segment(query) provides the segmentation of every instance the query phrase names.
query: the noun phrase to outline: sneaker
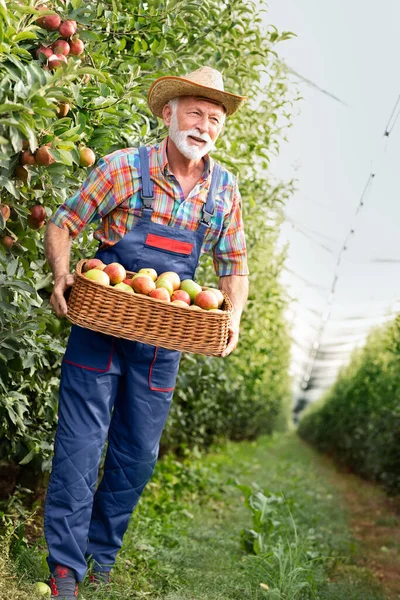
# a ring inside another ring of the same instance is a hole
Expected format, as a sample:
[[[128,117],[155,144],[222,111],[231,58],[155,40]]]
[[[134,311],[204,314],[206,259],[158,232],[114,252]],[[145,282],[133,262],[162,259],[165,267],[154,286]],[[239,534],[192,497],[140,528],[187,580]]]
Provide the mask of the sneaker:
[[[105,571],[93,570],[89,577],[89,581],[90,585],[96,588],[101,588],[99,587],[107,586],[107,589],[109,589],[110,579],[110,573],[109,571]]]
[[[51,589],[51,598],[57,598],[57,600],[76,600],[78,597],[78,585],[74,571],[61,565],[57,565],[49,581],[49,585]]]

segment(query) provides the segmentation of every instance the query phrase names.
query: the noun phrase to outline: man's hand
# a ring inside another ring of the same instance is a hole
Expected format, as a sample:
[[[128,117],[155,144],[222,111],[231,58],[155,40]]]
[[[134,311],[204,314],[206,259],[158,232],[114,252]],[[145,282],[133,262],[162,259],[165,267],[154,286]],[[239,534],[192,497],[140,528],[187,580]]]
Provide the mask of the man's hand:
[[[239,335],[239,321],[233,318],[228,331],[228,343],[226,348],[220,356],[224,357],[228,356],[236,347],[238,343]]]
[[[64,317],[67,313],[67,303],[64,294],[67,289],[73,285],[74,281],[74,275],[68,273],[61,276],[55,281],[53,291],[51,296],[50,301],[57,316],[60,317]]]

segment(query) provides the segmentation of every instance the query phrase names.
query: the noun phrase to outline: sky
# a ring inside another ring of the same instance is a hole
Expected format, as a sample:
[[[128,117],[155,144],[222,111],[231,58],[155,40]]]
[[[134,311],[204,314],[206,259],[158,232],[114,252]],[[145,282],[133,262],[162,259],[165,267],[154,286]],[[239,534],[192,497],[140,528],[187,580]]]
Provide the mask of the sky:
[[[282,280],[293,300],[288,315],[293,331],[292,368],[295,397],[300,394],[309,401],[315,401],[334,381],[339,367],[348,362],[352,349],[363,344],[371,326],[383,322],[400,310],[400,167],[400,118],[394,122],[400,111],[400,2],[396,0],[330,0],[270,0],[265,22],[296,33],[296,38],[278,45],[278,52],[292,70],[314,83],[317,88],[296,78],[302,99],[298,104],[292,127],[277,159],[272,162],[271,171],[278,179],[296,179],[296,190],[285,207],[286,220],[282,228],[280,245],[289,244],[288,259]],[[314,388],[304,390],[308,371]],[[337,261],[347,235],[349,238],[337,269]],[[318,354],[314,357],[309,354],[319,343]],[[331,291],[335,275],[337,279],[333,297]],[[383,135],[389,122],[390,136]]]

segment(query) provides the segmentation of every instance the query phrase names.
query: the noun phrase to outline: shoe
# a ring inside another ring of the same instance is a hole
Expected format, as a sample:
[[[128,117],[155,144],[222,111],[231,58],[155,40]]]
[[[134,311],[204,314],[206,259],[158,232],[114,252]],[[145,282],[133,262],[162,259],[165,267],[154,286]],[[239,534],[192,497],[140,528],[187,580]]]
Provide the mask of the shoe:
[[[49,585],[51,589],[51,598],[57,598],[57,600],[76,600],[78,597],[78,585],[74,571],[61,565],[57,565],[49,580]]]
[[[105,586],[109,589],[110,579],[110,573],[111,572],[107,571],[93,570],[89,577],[89,581],[90,585],[96,588],[99,588]]]

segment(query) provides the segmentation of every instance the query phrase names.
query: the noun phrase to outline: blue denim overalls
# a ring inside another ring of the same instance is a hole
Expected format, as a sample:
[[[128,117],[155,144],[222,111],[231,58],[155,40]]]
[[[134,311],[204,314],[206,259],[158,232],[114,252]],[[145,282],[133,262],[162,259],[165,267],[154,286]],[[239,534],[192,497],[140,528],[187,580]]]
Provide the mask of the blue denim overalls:
[[[88,558],[93,558],[97,570],[109,570],[114,563],[131,515],[154,469],[158,455],[160,438],[170,407],[180,360],[180,352],[113,337],[73,325],[62,365],[59,406],[59,418],[52,469],[45,506],[45,535],[49,550],[48,564],[52,572],[58,563],[73,569],[79,582],[85,576]],[[193,278],[200,257],[204,236],[210,224],[220,177],[220,167],[215,163],[207,200],[204,207],[197,231],[158,224],[151,221],[154,199],[147,148],[141,146],[139,150],[141,171],[143,208],[141,218],[121,240],[110,248],[98,251],[95,255],[106,263],[118,262],[131,272],[146,267],[154,268],[158,273],[173,270],[183,279]],[[97,491],[96,486],[100,460],[108,434],[108,445],[103,477]]]

